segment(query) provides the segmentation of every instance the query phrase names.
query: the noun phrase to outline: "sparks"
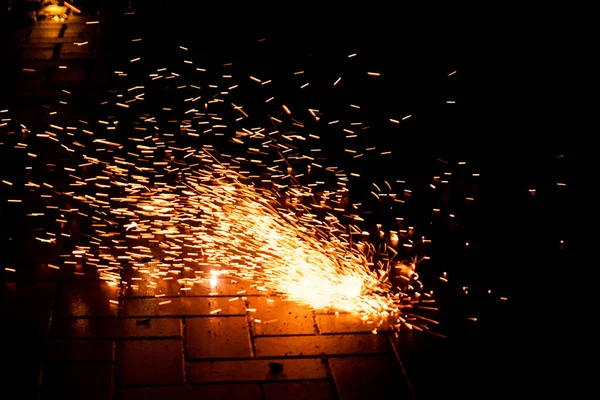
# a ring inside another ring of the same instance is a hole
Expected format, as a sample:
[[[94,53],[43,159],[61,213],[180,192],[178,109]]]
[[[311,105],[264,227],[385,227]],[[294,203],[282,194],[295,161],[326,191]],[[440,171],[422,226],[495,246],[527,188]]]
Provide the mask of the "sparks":
[[[204,283],[210,287],[210,296],[219,296],[219,283],[224,276],[251,282],[258,292],[307,305],[315,309],[327,309],[354,313],[368,320],[392,320],[393,324],[404,323],[417,305],[422,287],[414,263],[394,259],[403,247],[413,249],[416,245],[401,240],[398,231],[386,232],[380,229],[376,236],[388,240],[382,250],[370,242],[370,232],[353,224],[365,221],[351,206],[341,206],[339,199],[348,197],[347,180],[360,178],[360,174],[353,172],[346,174],[324,160],[301,153],[294,144],[303,141],[318,141],[322,137],[313,133],[298,133],[309,122],[301,120],[302,109],[293,103],[294,113],[285,105],[268,96],[264,103],[274,107],[264,127],[247,125],[253,110],[227,101],[228,92],[218,88],[235,88],[233,75],[227,74],[225,87],[213,81],[197,86],[180,84],[181,92],[194,89],[182,98],[183,110],[178,118],[174,106],[161,107],[158,115],[140,114],[139,123],[125,132],[118,120],[108,116],[92,123],[80,121],[73,127],[50,126],[43,136],[32,136],[54,146],[72,161],[61,169],[66,183],[42,182],[28,186],[48,201],[47,211],[57,213],[55,221],[63,228],[73,215],[85,216],[91,223],[91,231],[86,240],[63,259],[61,266],[48,264],[48,268],[61,269],[84,262],[111,285],[156,288],[160,281],[177,281],[186,292],[195,284]],[[119,94],[119,102],[109,103],[123,112],[134,113],[145,101],[143,85],[131,87]],[[161,67],[148,77],[147,85],[156,85],[169,78],[184,76]],[[316,170],[331,174],[331,182],[325,179],[301,184],[302,170],[308,176]],[[57,237],[71,237],[68,232],[48,232],[36,239],[53,246]],[[378,199],[396,198],[388,182],[372,194]],[[57,198],[57,193],[74,201],[68,210],[49,203]],[[342,128],[352,140],[366,124],[354,122],[348,125],[354,130]],[[226,137],[236,151],[219,149],[212,139]],[[309,109],[311,122],[318,121],[323,115],[318,109]],[[337,130],[344,122],[334,118],[325,125]],[[123,268],[131,268],[132,278],[123,282]],[[174,131],[158,129],[163,122],[177,126]],[[363,150],[343,149],[355,157],[363,157]],[[263,84],[271,82],[250,76],[250,80]],[[86,134],[74,141],[73,130]],[[388,120],[396,125],[408,117]],[[181,143],[174,140],[175,134],[183,134]],[[128,63],[137,63],[142,57],[130,58]],[[419,329],[415,321],[404,326]],[[310,154],[320,153],[321,147],[311,149]],[[13,187],[13,182],[2,180],[3,185]],[[390,155],[392,151],[382,150],[378,155]],[[168,305],[172,300],[163,300],[158,305]],[[209,312],[215,315],[223,310],[219,308]],[[350,104],[350,108],[360,110],[361,106]],[[233,108],[235,117],[226,119]],[[380,76],[379,72],[367,72],[371,76]],[[125,69],[117,75],[128,76]],[[402,282],[392,284],[394,277]],[[340,84],[341,76],[332,85]]]

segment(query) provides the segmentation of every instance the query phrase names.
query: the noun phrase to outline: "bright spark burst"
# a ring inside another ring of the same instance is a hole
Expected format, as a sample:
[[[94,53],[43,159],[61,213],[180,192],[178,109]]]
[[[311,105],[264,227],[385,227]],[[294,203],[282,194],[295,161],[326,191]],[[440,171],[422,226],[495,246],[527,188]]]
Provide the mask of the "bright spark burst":
[[[257,188],[244,182],[245,178],[217,164],[213,170],[197,170],[195,176],[189,178],[179,193],[156,190],[136,196],[132,195],[126,199],[135,199],[133,213],[144,216],[145,221],[131,230],[142,237],[165,237],[160,241],[177,251],[181,246],[175,240],[184,233],[187,247],[200,254],[202,262],[215,267],[232,270],[238,276],[256,282],[259,286],[315,308],[330,308],[374,316],[386,316],[399,310],[401,303],[400,293],[393,294],[386,274],[379,274],[369,267],[368,244],[363,242],[353,247],[339,235],[345,231],[336,217],[331,214],[322,222],[302,207],[290,208],[296,199],[283,196],[277,192]]]
[[[275,128],[251,127],[247,109],[228,99],[229,91],[237,88],[230,74],[225,75],[229,90],[223,91],[217,83],[201,87],[183,82],[184,74],[161,68],[149,74],[147,81],[120,91],[117,97],[101,105],[112,105],[105,119],[92,122],[79,120],[74,126],[51,125],[43,132],[34,134],[21,124],[21,134],[29,140],[15,144],[17,150],[30,149],[29,144],[44,140],[59,147],[63,157],[39,167],[54,174],[48,179],[34,174],[25,186],[47,202],[45,211],[27,214],[39,217],[57,214],[52,223],[64,232],[75,219],[92,229],[70,254],[61,255],[62,266],[51,265],[55,270],[73,265],[95,268],[101,278],[112,284],[138,288],[141,280],[151,287],[166,279],[176,279],[184,290],[203,281],[213,282],[221,274],[251,281],[259,291],[275,294],[317,308],[352,312],[369,319],[390,320],[397,326],[420,327],[409,314],[430,293],[423,293],[414,261],[396,260],[396,246],[414,247],[407,234],[378,232],[389,239],[382,247],[375,247],[355,223],[362,221],[356,206],[343,203],[348,197],[347,180],[360,177],[302,153],[300,144],[308,140],[320,141],[320,137],[310,131],[309,121],[301,122],[291,108],[267,95],[269,106],[280,111],[271,112],[265,124]],[[144,111],[145,91],[163,83],[174,93],[181,93],[181,101],[168,103],[154,117]],[[328,125],[352,140],[361,123],[344,124],[334,117],[326,121],[320,110],[308,108],[312,123]],[[402,202],[386,181],[373,194],[378,200],[383,195],[395,202]],[[302,183],[300,178],[310,174],[312,169],[329,175],[327,182]],[[272,81],[245,76],[238,85],[263,85]],[[49,230],[37,240],[52,245],[56,244],[57,234]],[[191,74],[204,74],[206,69],[188,66]],[[355,158],[363,155],[361,150],[347,149]],[[109,113],[128,113],[121,120]],[[118,77],[127,77],[126,71],[114,71]],[[136,57],[129,60],[137,66],[142,58]],[[391,277],[399,277],[401,284],[391,282]],[[13,182],[3,180],[4,184],[13,187]],[[119,141],[128,135],[127,143]]]

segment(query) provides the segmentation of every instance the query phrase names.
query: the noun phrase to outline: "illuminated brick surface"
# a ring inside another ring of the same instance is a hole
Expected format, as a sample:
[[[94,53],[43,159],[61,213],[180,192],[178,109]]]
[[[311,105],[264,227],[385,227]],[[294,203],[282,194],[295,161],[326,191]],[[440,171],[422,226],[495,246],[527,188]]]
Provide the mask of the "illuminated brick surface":
[[[339,327],[334,326],[338,316],[317,315],[317,320],[326,320],[326,331],[315,331],[315,314],[304,307],[280,301],[268,306],[267,298],[255,296],[244,300],[227,301],[236,297],[185,296],[169,297],[172,302],[163,306],[155,305],[168,298],[117,296],[118,305],[110,303],[115,289],[94,278],[73,277],[26,282],[8,280],[3,283],[3,304],[14,312],[3,314],[13,322],[3,327],[3,335],[15,336],[18,331],[40,338],[39,365],[25,369],[33,382],[41,382],[36,392],[46,399],[63,390],[67,396],[92,398],[153,399],[172,394],[178,398],[287,399],[335,399],[358,398],[367,394],[359,382],[369,382],[382,388],[393,388],[398,393],[410,393],[387,334],[373,335],[360,320],[352,322],[349,317],[343,317]],[[256,329],[264,322],[255,322],[257,316],[277,317],[285,323],[274,329]],[[210,304],[214,304],[233,313],[210,314]],[[246,304],[256,306],[258,310],[246,312]],[[224,291],[237,289],[221,282]],[[40,288],[38,297],[31,289]],[[66,298],[74,301],[69,308]],[[259,311],[258,307],[268,307],[266,311]]]

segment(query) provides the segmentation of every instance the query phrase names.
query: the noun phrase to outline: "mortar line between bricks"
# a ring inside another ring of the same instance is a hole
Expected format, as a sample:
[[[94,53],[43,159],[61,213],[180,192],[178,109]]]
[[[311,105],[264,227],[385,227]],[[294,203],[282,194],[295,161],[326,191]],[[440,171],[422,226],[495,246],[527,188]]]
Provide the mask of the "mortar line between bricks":
[[[112,316],[108,315],[102,316],[78,316],[62,315],[57,317],[57,319],[78,319],[101,320],[110,320],[112,319],[127,320],[160,319],[165,319],[184,318],[188,319],[199,318],[237,318],[245,316],[247,314],[236,314],[220,315],[216,314],[212,315],[157,315],[147,314],[149,315],[127,316],[122,316],[124,315],[116,316],[117,315]],[[308,334],[304,334],[305,336]]]
[[[327,371],[329,377],[328,382],[331,388],[335,400],[340,400],[341,398],[339,393],[338,392],[338,387],[336,384],[334,376],[332,372],[331,367],[329,363],[329,358],[325,358],[325,363]]]
[[[245,313],[245,314],[248,326],[251,354],[253,359],[256,359],[257,357],[256,347],[254,342],[255,336],[254,328],[252,322],[252,314],[248,312]],[[245,307],[248,308],[249,304],[248,300],[245,300]]]
[[[76,315],[60,315],[55,318],[60,319],[79,319],[102,320],[108,320],[115,319],[126,320],[159,319],[190,318],[237,318],[245,316],[245,314],[235,314],[221,315],[217,314],[209,315],[150,315],[129,316],[123,315],[86,316]]]
[[[317,322],[315,309],[314,311],[314,308],[311,313],[312,321],[313,319],[313,324],[316,336],[321,334],[321,332],[320,328]]]
[[[309,359],[313,360],[318,359],[322,359],[326,356],[328,359],[335,358],[348,358],[360,356],[361,357],[371,357],[376,358],[390,354],[391,353],[356,353],[334,354],[328,354],[324,353],[320,354],[302,355],[283,355],[249,358],[250,357],[236,358],[231,357],[227,358],[219,358],[215,357],[209,358],[193,358],[187,359],[191,363],[207,363],[230,362],[256,361],[283,360],[305,360]]]
[[[278,360],[287,359],[313,359],[322,358],[323,355],[297,356],[285,356],[280,356],[263,357],[251,358],[247,357],[239,358],[230,357],[224,358],[215,357],[209,358],[190,358],[187,360],[191,363],[204,363],[211,362],[209,363],[222,362],[226,362],[259,361]]]
[[[197,387],[219,385],[232,385],[263,384],[276,383],[274,384],[295,383],[300,383],[309,381],[312,382],[328,382],[328,379],[318,378],[300,378],[296,379],[274,380],[239,380],[235,381],[227,380],[219,381],[219,380],[204,382],[189,382],[186,384],[155,384],[149,383],[133,385],[122,385],[121,388],[145,388],[150,387],[154,388],[169,387],[178,387],[193,386]]]
[[[114,359],[115,361],[113,375],[113,400],[120,400],[120,360],[121,356],[120,341],[112,339],[115,343],[114,354]],[[115,319],[119,320],[122,316],[124,305],[122,299],[126,289],[125,285],[121,284],[119,290],[117,299],[118,303]],[[125,277],[123,275],[126,268],[122,268],[120,273],[122,281]]]
[[[336,400],[340,400],[340,396],[337,389],[337,385],[335,383],[334,377],[329,361],[329,357],[324,355],[321,358],[323,363],[324,363],[327,373],[328,377],[328,382],[331,388]]]
[[[413,400],[417,400],[418,399],[414,390],[412,383],[402,362],[398,351],[392,338],[392,335],[388,335],[388,339],[395,356],[396,359],[401,369],[403,375],[410,390]]]
[[[58,280],[56,284],[56,290],[51,311],[50,312],[48,327],[45,333],[44,338],[44,346],[47,350],[50,337],[50,333],[55,320],[55,316],[58,316],[58,312],[60,305],[62,294],[62,280]],[[43,378],[43,372],[44,366],[48,361],[44,358],[40,364],[39,368],[38,379],[38,386],[37,388],[36,399],[39,399],[41,394],[41,389]]]
[[[38,376],[38,387],[36,393],[36,400],[39,400],[41,395],[41,391],[42,379],[43,375],[42,374],[42,369],[40,365],[40,372]]]
[[[45,336],[46,342],[50,336],[50,332],[56,315],[58,319],[58,310],[60,303],[62,292],[62,281],[58,281],[56,286],[56,290],[51,311],[47,330]]]
[[[327,372],[328,378],[328,382],[336,399],[340,398],[339,394],[337,390],[337,386],[335,385],[334,378],[329,362],[329,358],[324,355],[321,357]],[[317,319],[317,313],[313,308],[312,313],[312,316],[316,335],[321,335],[322,333],[319,325]]]
[[[318,334],[312,333],[300,333],[286,334],[280,333],[278,334],[259,334],[255,335],[256,340],[257,339],[262,338],[274,338],[279,337],[283,338],[296,337],[310,337],[323,336]]]
[[[103,365],[111,365],[114,363],[113,361],[103,360],[84,359],[76,360],[71,360],[65,359],[63,360],[56,360],[48,361],[47,364],[52,365],[72,365],[83,364],[88,365],[86,364]]]
[[[373,332],[335,332],[337,333],[315,334],[298,333],[296,334],[265,334],[257,335],[257,338],[261,338],[288,337],[296,337],[319,336],[323,337],[344,336],[373,336]]]
[[[330,332],[320,333],[320,336],[335,336],[346,335],[367,336],[371,336],[374,334],[370,331],[352,331],[348,332]],[[385,334],[382,332],[380,333],[376,333],[379,334]]]
[[[211,385],[227,384],[227,385],[235,383],[240,384],[249,384],[282,383],[292,383],[315,382],[320,382],[327,381],[322,378],[299,378],[297,379],[275,380],[246,380],[236,381],[222,380],[218,380],[207,382],[190,383],[190,386]]]
[[[151,314],[132,316],[125,316],[122,318],[133,319],[166,319],[181,318],[179,319],[185,318],[189,319],[198,318],[219,318],[238,317],[243,317],[247,314],[242,313],[238,314],[233,314],[221,315],[217,314],[209,315],[211,314],[203,315],[187,315],[183,314],[163,315],[155,315]]]
[[[127,300],[142,299],[175,299],[184,297],[186,298],[193,299],[198,298],[203,299],[226,298],[231,298],[240,297],[240,294],[220,295],[191,295],[182,293],[182,295],[167,295],[158,297],[154,296],[124,296],[123,298]],[[269,298],[269,296],[262,295],[258,294],[244,294],[243,298],[244,297],[251,298]]]
[[[107,340],[118,342],[130,341],[149,340],[149,341],[156,340],[158,341],[163,340],[181,340],[181,336],[180,335],[176,336],[137,336],[125,337],[115,336],[93,337],[76,337],[64,338],[62,339],[58,338],[58,340],[84,341],[107,341]]]
[[[145,384],[123,385],[122,388],[132,389],[135,388],[166,388],[191,386],[196,387],[213,386],[223,384],[227,384],[227,386],[240,385],[240,386],[252,384],[256,384],[261,386],[265,384],[276,384],[295,383],[299,383],[308,381],[313,382],[328,382],[330,379],[316,378],[309,378],[307,379],[304,378],[300,379],[272,380],[257,380],[251,381],[247,380],[231,381],[190,382],[186,384]]]
[[[189,378],[189,371],[187,367],[188,363],[187,362],[188,358],[187,333],[187,324],[185,318],[180,318],[180,328],[182,352],[182,357],[183,379],[183,383],[187,385]]]
[[[380,357],[386,355],[391,355],[391,352],[382,352],[378,353],[349,353],[331,354],[323,353],[306,355],[308,354],[296,355],[289,355],[273,356],[257,357],[256,360],[284,359],[313,359],[325,357],[332,358],[349,358],[358,356],[363,357],[371,357],[375,358]]]

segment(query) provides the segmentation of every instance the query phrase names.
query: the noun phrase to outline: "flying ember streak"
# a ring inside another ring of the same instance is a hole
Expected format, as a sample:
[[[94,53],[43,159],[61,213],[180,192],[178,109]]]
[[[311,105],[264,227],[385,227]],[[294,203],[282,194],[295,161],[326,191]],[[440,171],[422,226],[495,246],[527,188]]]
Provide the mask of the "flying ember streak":
[[[412,229],[384,232],[378,224],[379,246],[367,239],[370,233],[354,224],[364,221],[360,214],[360,203],[348,203],[349,179],[360,179],[360,174],[344,171],[321,157],[316,128],[337,130],[344,141],[356,137],[355,131],[341,127],[340,118],[309,107],[305,122],[297,103],[289,107],[272,96],[266,79],[245,75],[237,83],[229,72],[219,75],[225,84],[206,75],[206,69],[191,67],[188,60],[175,67],[155,69],[141,81],[129,82],[129,69],[142,68],[144,57],[134,57],[127,60],[127,68],[115,72],[123,87],[102,103],[104,116],[96,121],[79,120],[69,125],[51,124],[41,133],[34,135],[23,125],[20,130],[27,143],[17,143],[16,149],[55,145],[61,156],[50,150],[36,156],[40,174],[29,174],[28,190],[46,202],[45,208],[30,214],[46,218],[46,233],[35,238],[52,246],[63,236],[76,241],[70,253],[61,255],[62,265],[47,265],[52,268],[94,269],[104,281],[134,289],[157,289],[166,280],[176,280],[184,291],[195,285],[213,281],[222,275],[250,281],[257,291],[274,294],[317,308],[353,312],[366,318],[421,329],[411,313],[429,293],[424,293],[416,268],[417,260],[401,261],[401,248],[413,248]],[[229,90],[257,86],[264,91],[266,118]],[[409,189],[395,191],[387,181],[372,192],[379,202],[402,203],[401,194],[410,195]],[[163,107],[144,107],[151,96]],[[358,131],[361,121],[347,124]],[[13,181],[1,180],[6,187],[14,187]],[[346,149],[354,158],[361,151]]]

